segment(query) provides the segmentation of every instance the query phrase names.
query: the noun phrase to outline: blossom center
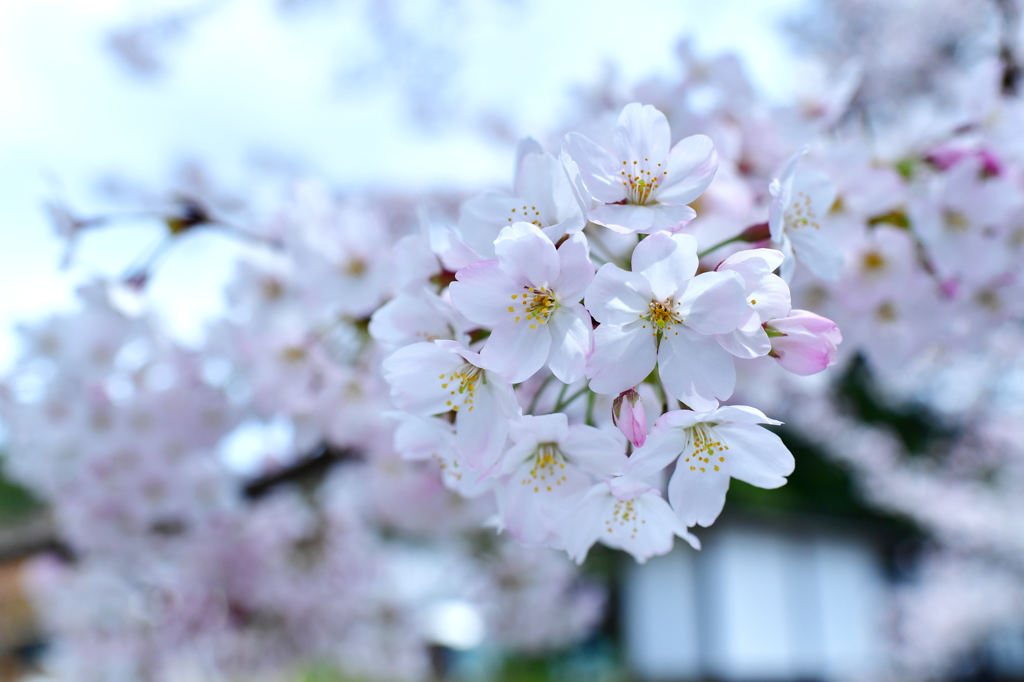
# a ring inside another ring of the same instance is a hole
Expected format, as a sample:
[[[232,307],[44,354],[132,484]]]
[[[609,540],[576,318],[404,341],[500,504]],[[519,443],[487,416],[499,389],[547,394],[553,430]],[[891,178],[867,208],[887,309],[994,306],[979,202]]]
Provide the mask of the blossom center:
[[[791,229],[796,229],[810,226],[816,229],[820,229],[820,225],[810,197],[801,191],[793,202],[784,212],[784,221],[787,227]]]
[[[531,206],[523,205],[521,208],[517,207],[512,207],[508,223],[523,222],[528,222],[541,228],[544,227],[542,216],[536,206]]]
[[[680,466],[688,466],[690,472],[705,473],[709,470],[718,472],[725,461],[725,453],[730,448],[708,423],[699,423],[689,429],[689,441],[682,454],[686,456],[684,461]]]
[[[653,168],[653,173],[649,161],[646,157],[641,164],[638,160],[633,160],[631,164],[626,161],[622,162],[624,167],[621,174],[626,194],[626,201],[631,204],[642,205],[649,203],[655,203],[654,198],[659,186],[664,180],[667,170],[662,170],[662,164],[658,163]]]
[[[673,325],[682,323],[683,319],[675,310],[680,305],[671,298],[661,301],[654,300],[649,303],[649,312],[646,318],[651,322],[654,336],[661,332],[666,332],[671,330]]]
[[[483,369],[469,363],[465,363],[448,374],[442,374],[438,377],[442,382],[440,387],[449,391],[448,407],[457,412],[462,405],[468,407],[468,411],[472,411],[473,400],[477,383],[483,376]]]
[[[621,530],[630,533],[630,538],[635,539],[640,525],[645,524],[645,520],[639,518],[638,511],[635,504],[635,500],[624,501],[616,500],[612,512],[611,517],[605,520],[606,530],[609,533],[613,533],[617,530]]]
[[[538,287],[524,286],[526,293],[512,295],[512,299],[519,302],[522,307],[518,312],[513,304],[507,310],[515,315],[515,322],[519,322],[523,317],[529,323],[531,329],[535,329],[537,324],[545,324],[559,305],[553,291],[545,287]]]
[[[557,444],[553,443],[544,443],[539,445],[532,458],[533,462],[528,477],[522,478],[521,485],[532,485],[535,493],[543,491],[549,492],[566,482],[565,469],[565,458]]]

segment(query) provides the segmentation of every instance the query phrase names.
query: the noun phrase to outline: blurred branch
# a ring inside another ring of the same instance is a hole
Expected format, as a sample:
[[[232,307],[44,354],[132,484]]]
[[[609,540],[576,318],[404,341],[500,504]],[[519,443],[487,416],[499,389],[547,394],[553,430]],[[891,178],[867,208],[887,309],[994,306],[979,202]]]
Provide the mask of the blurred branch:
[[[999,58],[1003,66],[1002,84],[1002,92],[1006,95],[1016,95],[1021,74],[1021,66],[1016,56],[1014,46],[1019,27],[1019,12],[1014,0],[994,0],[1001,17]]]

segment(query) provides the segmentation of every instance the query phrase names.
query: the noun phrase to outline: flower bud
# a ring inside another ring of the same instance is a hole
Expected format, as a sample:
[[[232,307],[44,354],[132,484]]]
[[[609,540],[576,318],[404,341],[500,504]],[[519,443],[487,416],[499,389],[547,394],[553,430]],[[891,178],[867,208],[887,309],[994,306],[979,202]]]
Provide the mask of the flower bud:
[[[837,359],[837,346],[842,340],[841,332],[833,321],[810,312],[793,309],[786,318],[772,319],[764,325],[770,339],[772,348],[770,355],[778,360],[779,364],[788,371],[801,376],[815,374],[836,363]]]
[[[623,392],[613,401],[612,410],[613,422],[632,444],[639,449],[646,442],[647,426],[645,413],[641,397],[634,387]]]

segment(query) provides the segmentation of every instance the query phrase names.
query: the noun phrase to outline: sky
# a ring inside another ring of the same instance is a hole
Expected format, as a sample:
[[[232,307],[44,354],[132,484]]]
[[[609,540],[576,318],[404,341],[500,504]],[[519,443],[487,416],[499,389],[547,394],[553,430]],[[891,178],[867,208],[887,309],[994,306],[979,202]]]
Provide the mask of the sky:
[[[216,0],[216,7],[165,51],[167,67],[158,77],[143,80],[116,59],[106,43],[111,31],[159,11],[196,5],[185,0],[3,0],[0,4],[0,300],[0,368],[9,366],[16,354],[15,324],[73,306],[73,288],[98,272],[115,274],[159,237],[159,226],[137,222],[83,239],[75,268],[59,271],[62,249],[42,209],[46,200],[61,199],[86,216],[105,207],[95,188],[110,174],[159,190],[183,160],[199,160],[227,187],[251,188],[255,158],[300,166],[332,186],[353,189],[485,189],[510,182],[512,149],[466,122],[493,114],[507,121],[514,135],[541,135],[563,119],[572,88],[600,82],[609,63],[628,81],[676,72],[675,44],[687,34],[701,56],[737,52],[755,83],[772,98],[783,99],[792,92],[795,63],[778,25],[802,0],[647,0],[637,11],[610,0],[559,2],[512,0],[453,3],[442,0],[395,0],[397,21],[388,25],[402,49],[391,51],[368,39],[364,0],[322,0],[284,16],[273,0]],[[146,296],[174,334],[187,343],[200,339],[204,321],[217,314],[237,244],[212,234],[181,245],[165,262]],[[425,87],[418,75],[425,69],[450,96],[431,127],[418,126],[409,115],[409,90]]]

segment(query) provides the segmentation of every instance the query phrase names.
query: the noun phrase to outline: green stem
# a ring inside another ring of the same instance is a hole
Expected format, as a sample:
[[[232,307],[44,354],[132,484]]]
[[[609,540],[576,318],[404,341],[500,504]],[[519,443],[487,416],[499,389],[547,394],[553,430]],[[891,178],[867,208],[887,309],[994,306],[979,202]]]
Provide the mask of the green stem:
[[[698,258],[702,258],[706,256],[720,248],[732,243],[745,240],[741,234],[725,240],[703,251],[698,253]]]
[[[581,395],[589,389],[585,386],[573,394],[566,400],[563,403],[560,398],[554,409],[555,412],[559,412],[577,399]]]
[[[537,405],[542,394],[550,382],[554,379],[554,375],[552,374],[545,379],[531,400],[526,413],[532,415]]]
[[[586,424],[590,426],[594,426],[593,415],[593,410],[596,399],[596,394],[590,391],[588,398],[588,404],[586,412]]]

